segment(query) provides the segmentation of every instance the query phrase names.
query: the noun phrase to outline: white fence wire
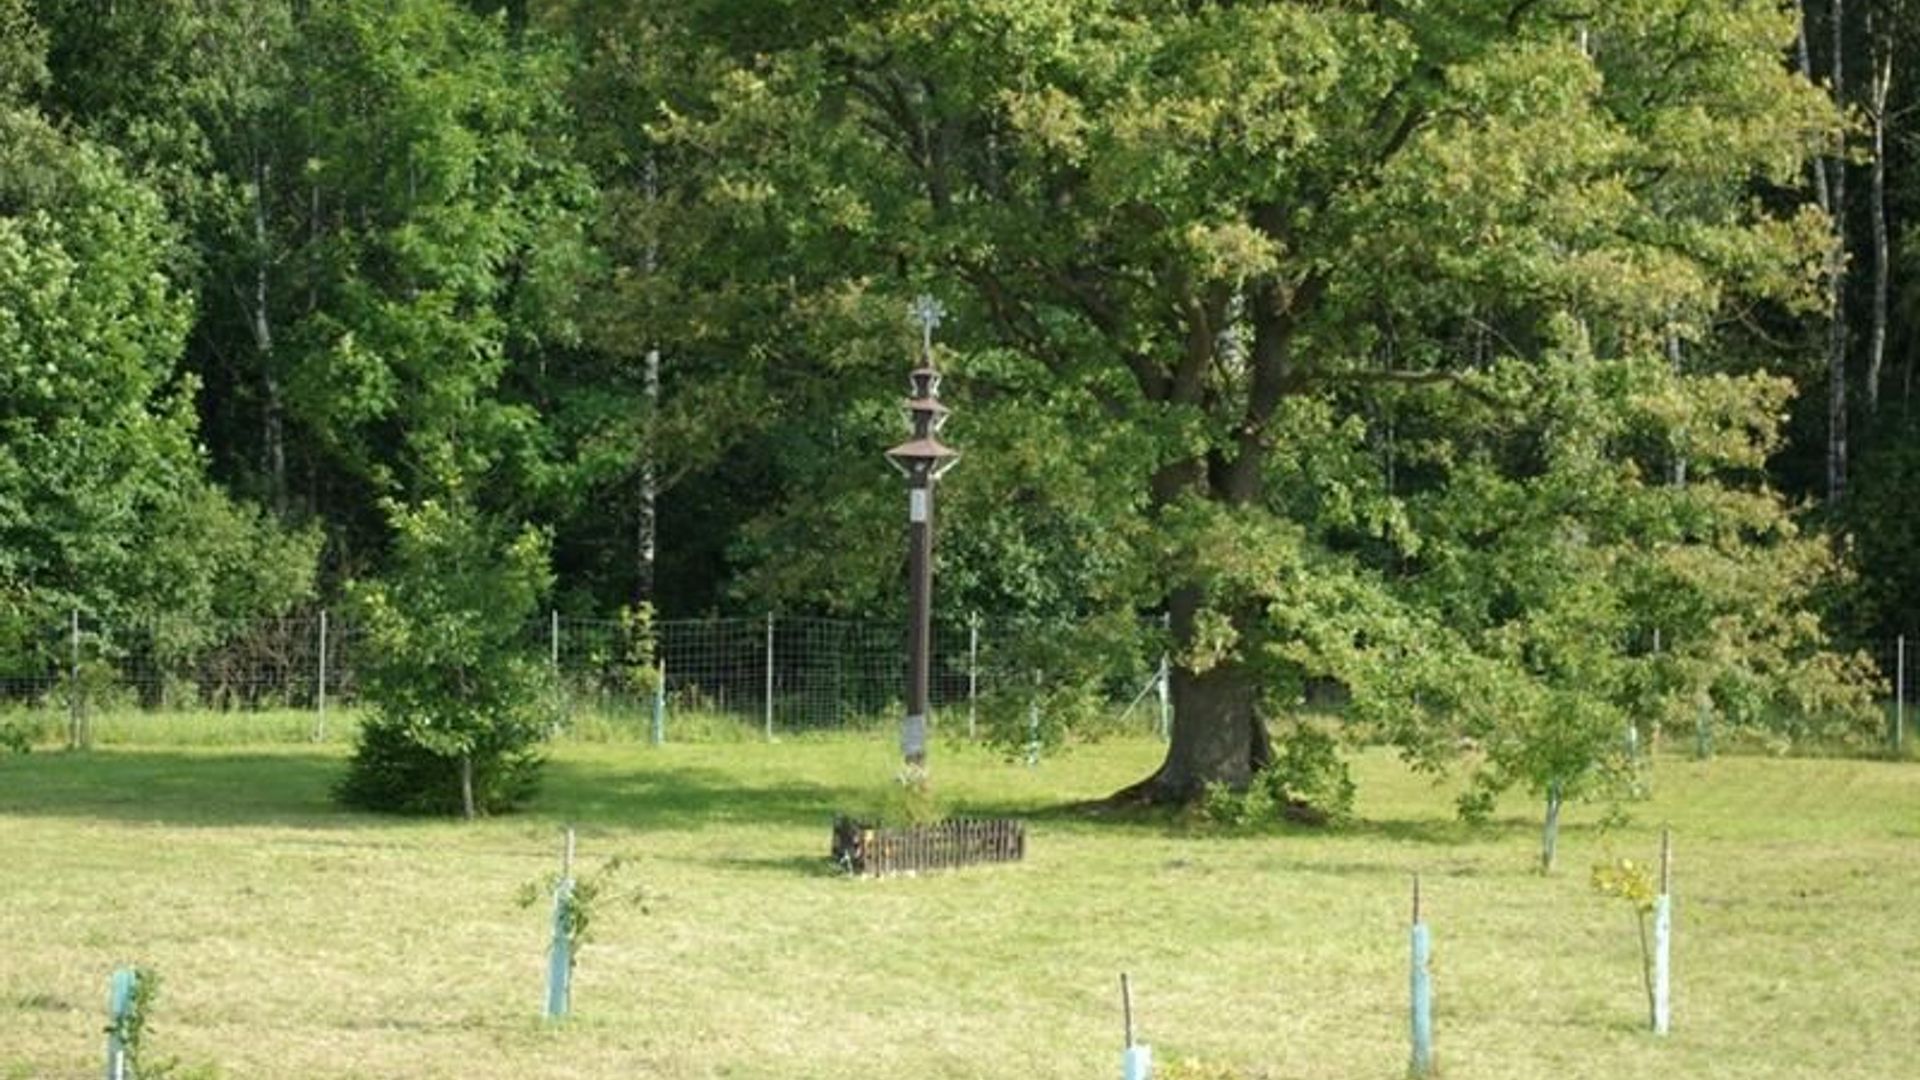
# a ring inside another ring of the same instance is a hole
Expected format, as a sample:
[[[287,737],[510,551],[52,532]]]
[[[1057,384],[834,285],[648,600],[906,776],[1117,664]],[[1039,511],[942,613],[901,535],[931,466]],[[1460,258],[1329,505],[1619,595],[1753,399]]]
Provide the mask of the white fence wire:
[[[548,663],[568,717],[626,720],[645,733],[663,712],[674,729],[710,734],[722,726],[777,735],[883,726],[897,722],[904,708],[906,636],[904,622],[785,616],[654,620],[639,640],[621,621],[550,615],[529,623],[522,634],[527,653]],[[77,616],[24,648],[0,652],[0,711],[41,710],[70,716],[78,741],[84,717],[106,713],[185,711],[231,713],[310,709],[319,717],[358,706],[368,643],[356,624],[325,612],[309,616],[267,620],[104,626]],[[933,626],[931,694],[938,722],[980,736],[998,716],[1029,711],[1034,698],[1059,693],[1064,682],[1105,703],[1113,721],[1141,731],[1164,730],[1166,709],[1158,707],[1164,641],[1157,621],[1142,622],[1117,634],[1089,635],[1085,625],[974,617]]]
[[[903,622],[786,616],[654,620],[639,637],[619,620],[567,617],[556,612],[527,624],[523,639],[527,653],[547,661],[568,718],[600,721],[602,731],[636,737],[699,738],[756,731],[766,736],[889,726],[903,713],[906,629]],[[30,711],[58,714],[70,727],[70,741],[83,741],[86,717],[105,713],[313,711],[319,733],[329,712],[357,707],[368,645],[360,626],[321,611],[305,617],[225,622],[168,621],[111,627],[76,616],[32,639],[0,648],[0,713]],[[1067,623],[973,617],[934,623],[931,691],[937,725],[1014,744],[1049,741],[1068,723],[1166,735],[1170,722],[1165,673],[1166,636],[1159,620]],[[1905,636],[1868,648],[1886,679],[1887,741],[1898,751],[1913,739],[1917,723],[1913,647]]]

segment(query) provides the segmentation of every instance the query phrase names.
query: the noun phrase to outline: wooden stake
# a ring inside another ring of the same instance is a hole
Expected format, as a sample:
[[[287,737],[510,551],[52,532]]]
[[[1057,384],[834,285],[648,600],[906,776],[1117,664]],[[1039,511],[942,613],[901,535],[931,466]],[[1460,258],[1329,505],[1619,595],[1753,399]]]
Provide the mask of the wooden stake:
[[[1672,855],[1671,830],[1670,825],[1663,825],[1661,844],[1659,893],[1663,895],[1670,893],[1671,889]]]
[[[1126,1044],[1123,1050],[1123,1080],[1150,1080],[1152,1073],[1152,1047],[1135,1042],[1130,982],[1128,975],[1122,972],[1121,979]]]

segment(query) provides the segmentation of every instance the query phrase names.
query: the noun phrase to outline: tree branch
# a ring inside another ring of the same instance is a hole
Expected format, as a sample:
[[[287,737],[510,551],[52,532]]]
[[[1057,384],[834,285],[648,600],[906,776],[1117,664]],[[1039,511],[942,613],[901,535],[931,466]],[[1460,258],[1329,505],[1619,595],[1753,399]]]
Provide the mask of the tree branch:
[[[1336,386],[1361,385],[1450,386],[1488,404],[1501,404],[1497,397],[1470,380],[1471,372],[1437,369],[1423,370],[1358,370],[1317,372],[1305,377],[1305,382]]]

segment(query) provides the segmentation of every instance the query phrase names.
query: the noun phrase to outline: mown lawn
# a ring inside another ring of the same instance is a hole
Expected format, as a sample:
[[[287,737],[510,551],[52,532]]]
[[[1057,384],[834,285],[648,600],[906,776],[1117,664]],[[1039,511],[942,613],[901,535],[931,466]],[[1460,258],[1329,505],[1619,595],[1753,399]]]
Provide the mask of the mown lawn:
[[[326,793],[344,765],[342,745],[105,745],[89,753],[0,757],[0,1078],[97,1077],[108,974],[135,961],[162,975],[151,1052],[219,1077],[1100,1077],[1120,1074],[1119,971],[1132,973],[1139,1030],[1167,1076],[1397,1079],[1405,1073],[1407,879],[1419,870],[1436,941],[1437,1043],[1447,1078],[1778,1077],[1881,1080],[1920,1073],[1920,765],[1828,760],[1666,759],[1629,826],[1603,834],[1595,807],[1572,813],[1555,876],[1536,876],[1534,807],[1513,801],[1492,825],[1470,830],[1451,821],[1449,795],[1380,756],[1358,760],[1362,822],[1339,832],[1226,835],[1180,824],[1094,821],[1056,809],[1135,779],[1157,760],[1159,745],[1142,739],[1083,748],[1030,769],[969,748],[941,747],[934,775],[950,808],[1030,817],[1028,862],[916,879],[861,881],[837,877],[824,858],[832,812],[880,802],[893,772],[891,741],[880,736],[761,745],[557,745],[545,794],[529,814],[472,824],[388,820],[336,811]],[[555,868],[560,825],[578,824],[583,867],[630,855],[648,906],[604,908],[578,973],[575,1019],[555,1027],[539,1020],[547,913],[515,904],[521,886]],[[1652,856],[1663,820],[1677,835],[1675,1033],[1663,1041],[1646,1034],[1633,916],[1589,889],[1587,867],[1608,853]]]

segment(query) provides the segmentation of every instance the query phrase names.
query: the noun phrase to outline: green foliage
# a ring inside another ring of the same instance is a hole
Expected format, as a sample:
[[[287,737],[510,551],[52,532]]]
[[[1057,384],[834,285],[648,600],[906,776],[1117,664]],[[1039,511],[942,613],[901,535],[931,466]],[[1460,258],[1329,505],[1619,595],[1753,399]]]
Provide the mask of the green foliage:
[[[0,308],[9,314],[0,326],[0,604],[0,650],[32,654],[37,634],[74,610],[123,625],[168,616],[183,627],[213,619],[280,614],[311,595],[318,534],[286,531],[207,482],[194,407],[200,384],[180,368],[193,313],[192,297],[179,270],[181,234],[158,190],[120,150],[101,146],[86,130],[55,123],[0,91]],[[16,5],[0,6],[0,29],[32,28],[7,38],[9,48],[32,48],[50,36]],[[54,34],[58,63],[71,62],[70,39]],[[57,29],[70,28],[57,5],[41,5]]]
[[[1659,886],[1656,875],[1658,869],[1628,858],[1609,855],[1605,862],[1593,864],[1590,879],[1591,888],[1601,896],[1621,901],[1631,908],[1635,916],[1642,961],[1643,982],[1651,1015],[1654,1009],[1654,944],[1649,933],[1649,920],[1655,912]]]
[[[372,809],[476,813],[506,810],[528,797],[539,762],[537,746],[555,722],[546,669],[529,656],[520,639],[549,583],[545,538],[531,529],[512,534],[465,504],[456,486],[444,501],[431,499],[411,507],[389,504],[396,535],[393,575],[386,581],[362,584],[353,591],[372,663],[364,675],[363,693],[372,707],[347,777],[337,793],[345,803]]]
[[[1129,612],[1112,612],[1099,616],[1072,620],[1038,619],[997,620],[980,624],[980,651],[977,661],[982,674],[977,709],[982,737],[1011,758],[1059,750],[1073,741],[1093,741],[1118,733],[1121,717],[1112,702],[1134,698],[1156,675],[1147,658],[1156,656],[1163,634]]]
[[[126,1010],[113,1018],[107,1032],[117,1038],[124,1049],[127,1072],[135,1080],[158,1075],[145,1061],[146,1039],[149,1031],[154,1005],[159,996],[160,980],[158,973],[149,968],[137,967],[134,971],[133,991]]]
[[[650,603],[622,606],[618,615],[621,651],[619,670],[623,689],[637,698],[649,701],[661,687],[662,671],[659,665],[655,627],[655,609]]]
[[[652,897],[642,885],[625,880],[636,861],[625,856],[615,855],[603,861],[598,869],[574,877],[563,901],[562,915],[567,939],[570,969],[577,968],[584,946],[593,940],[593,928],[598,916],[608,905],[621,904],[639,909],[644,914],[650,911],[648,905]],[[519,907],[528,908],[551,899],[561,884],[561,875],[557,872],[524,884],[516,896]]]
[[[470,757],[473,800],[477,813],[498,813],[522,807],[537,793],[544,757],[528,732],[505,730],[478,735],[467,754],[451,754],[428,748],[416,738],[414,725],[376,709],[360,726],[349,770],[336,789],[336,797],[347,806],[394,813],[446,816],[463,814],[461,757]]]
[[[125,1075],[128,1080],[212,1080],[219,1076],[219,1070],[211,1065],[185,1066],[176,1058],[152,1058],[149,1052],[148,1037],[152,1030],[152,1021],[162,981],[157,971],[149,967],[141,966],[134,969],[135,978],[132,996],[126,1011],[113,1019],[105,1032],[117,1037],[125,1052]]]
[[[1593,865],[1589,884],[1599,895],[1624,902],[1642,919],[1653,912],[1657,895],[1657,885],[1653,869],[1630,858],[1617,857]]]
[[[1244,828],[1273,821],[1277,812],[1272,800],[1270,790],[1263,785],[1253,785],[1243,790],[1237,790],[1224,782],[1215,781],[1207,784],[1196,809],[1201,819],[1217,825],[1233,828]]]
[[[381,498],[423,503],[454,473],[479,516],[542,522],[576,592],[605,609],[630,596],[640,491],[664,491],[662,588],[705,607],[730,598],[864,616],[899,607],[899,490],[877,453],[899,437],[900,376],[914,352],[903,301],[931,288],[955,311],[937,345],[965,461],[941,488],[940,602],[1044,623],[1170,612],[1175,665],[1263,688],[1219,722],[1296,707],[1310,687],[1336,683],[1351,700],[1351,739],[1387,743],[1436,773],[1463,766],[1469,804],[1513,787],[1605,798],[1627,777],[1621,731],[1750,735],[1783,746],[1865,739],[1868,665],[1835,652],[1810,612],[1845,580],[1841,559],[1772,491],[1795,360],[1777,332],[1820,322],[1829,225],[1791,185],[1842,130],[1833,101],[1783,63],[1795,30],[1791,5],[1624,0],[1576,12],[1554,3],[1113,5],[1092,0],[945,1],[839,10],[750,0],[589,3],[0,0],[0,598],[0,668],[40,667],[45,627],[71,609],[119,623],[162,613],[197,620],[285,611],[315,598],[319,542],[339,577],[378,577],[388,556]],[[1884,407],[1847,517],[1875,577],[1849,599],[1856,625],[1890,629],[1904,603],[1901,423]],[[1048,673],[1039,742],[1053,747],[1110,722],[1090,645],[1062,651],[1036,635],[1016,666]],[[996,737],[1024,750],[1030,703],[1016,677],[985,704]],[[194,630],[120,646],[177,659],[205,644]],[[654,677],[636,629],[616,663],[635,690]],[[208,467],[271,510],[235,503],[203,479]],[[1909,56],[1915,19],[1878,25]],[[1894,116],[1909,117],[1913,80],[1895,77]],[[1895,177],[1896,221],[1915,189]]]
[[[1356,789],[1333,734],[1311,723],[1294,724],[1276,740],[1274,760],[1256,774],[1244,791],[1219,782],[1207,785],[1198,808],[1201,818],[1216,824],[1241,828],[1283,821],[1314,825],[1340,824],[1351,819]]]
[[[726,161],[711,184],[676,197],[718,223],[701,254],[752,273],[729,280],[741,302],[776,293],[807,325],[765,317],[765,337],[799,360],[785,377],[813,439],[783,432],[774,457],[793,496],[748,533],[756,593],[830,606],[886,604],[897,569],[897,520],[876,458],[848,468],[850,447],[886,445],[906,342],[900,304],[924,280],[965,283],[940,354],[956,409],[950,439],[969,455],[944,488],[943,566],[971,603],[1171,611],[1176,665],[1271,691],[1217,714],[1227,724],[1330,680],[1352,696],[1355,737],[1390,743],[1435,772],[1467,758],[1477,786],[1593,794],[1613,785],[1622,732],[1708,700],[1723,726],[1853,729],[1867,693],[1860,662],[1833,654],[1809,609],[1837,567],[1763,481],[1789,386],[1751,368],[1734,310],[1808,311],[1818,301],[1823,222],[1790,199],[1752,200],[1753,185],[1791,184],[1809,150],[1838,129],[1831,105],[1780,62],[1794,28],[1787,11],[1762,0],[1677,10],[1664,0],[1631,0],[1582,17],[1584,40],[1549,8],[1206,5],[1173,13],[1067,0],[986,7],[956,0],[782,24],[707,48],[662,91],[648,146],[677,159]],[[629,44],[702,40],[710,4],[661,5],[621,26]],[[1200,770],[1244,773],[1250,747]],[[996,724],[1018,741],[1024,718],[1010,705]],[[1201,700],[1174,738],[1199,740]],[[1644,643],[1657,628],[1671,645],[1656,660]],[[1177,795],[1209,777],[1160,778]]]
[[[904,773],[895,777],[867,812],[855,815],[861,822],[894,826],[928,825],[949,817],[945,804],[925,776]]]
[[[47,80],[45,56],[45,31],[35,20],[29,8],[29,0],[0,0],[0,102],[16,99],[37,88]]]
[[[1352,817],[1355,787],[1345,763],[1340,756],[1336,738],[1326,730],[1312,724],[1300,723],[1276,740],[1274,761],[1256,775],[1255,784],[1268,789],[1276,805],[1291,808],[1288,815],[1297,818],[1303,815],[1330,823],[1344,822]]]
[[[1176,1057],[1161,1063],[1156,1063],[1156,1074],[1164,1080],[1245,1080],[1258,1074],[1251,1074],[1240,1068],[1216,1060],[1188,1057]]]
[[[199,484],[189,385],[176,384],[173,366],[181,350],[188,308],[162,271],[170,234],[154,196],[121,173],[108,152],[62,135],[36,115],[0,104],[0,308],[9,314],[0,327],[0,591],[28,602],[28,617],[46,620],[75,605],[118,612],[163,610],[143,594],[151,535],[175,522],[185,493]]]

